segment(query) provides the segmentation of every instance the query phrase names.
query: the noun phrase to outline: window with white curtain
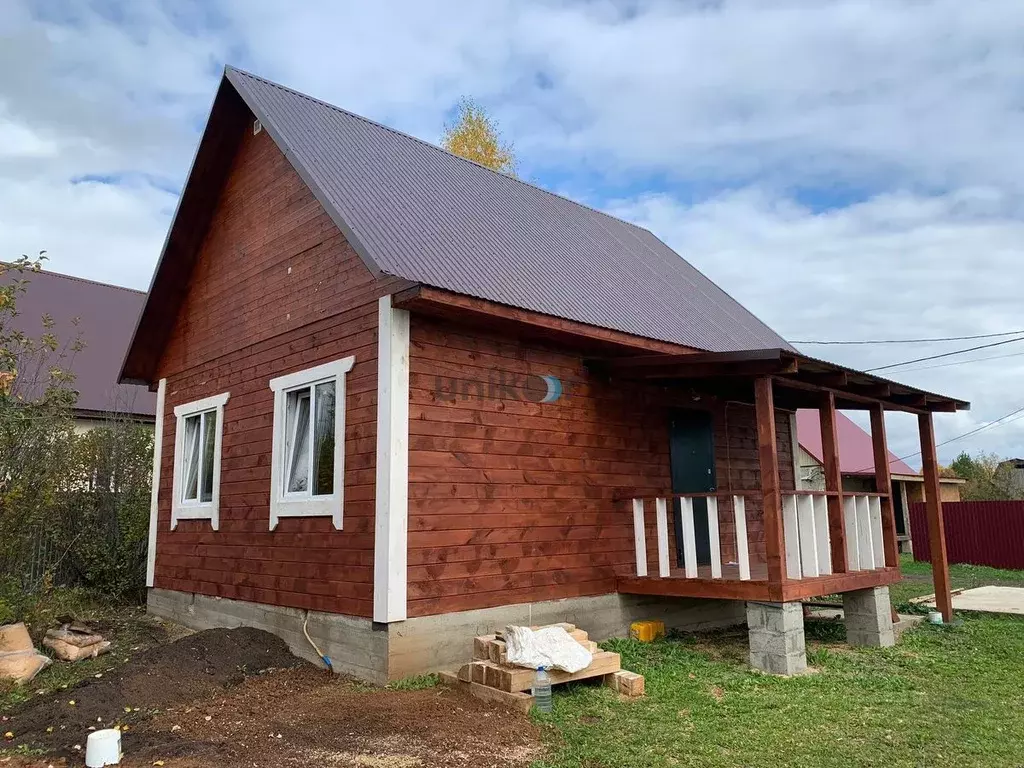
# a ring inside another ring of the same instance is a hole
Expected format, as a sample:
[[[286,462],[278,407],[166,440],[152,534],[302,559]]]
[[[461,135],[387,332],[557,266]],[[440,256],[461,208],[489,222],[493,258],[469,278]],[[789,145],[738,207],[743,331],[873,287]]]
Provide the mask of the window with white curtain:
[[[345,374],[352,368],[354,357],[347,358],[271,380],[270,385],[275,394],[271,477],[270,530],[275,529],[281,517],[331,516],[336,529],[341,529],[343,495]]]
[[[185,519],[209,519],[214,530],[219,528],[219,491],[221,450],[224,407],[229,397],[228,392],[175,407],[176,423],[171,528],[176,528],[178,521]]]

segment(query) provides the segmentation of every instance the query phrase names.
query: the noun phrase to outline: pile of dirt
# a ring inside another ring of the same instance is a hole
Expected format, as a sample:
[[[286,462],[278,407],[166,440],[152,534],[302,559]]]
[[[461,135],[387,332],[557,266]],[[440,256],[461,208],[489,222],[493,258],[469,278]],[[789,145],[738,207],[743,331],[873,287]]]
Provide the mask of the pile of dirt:
[[[42,749],[51,754],[76,755],[75,745],[84,746],[89,730],[124,725],[129,726],[122,739],[126,752],[131,752],[136,740],[134,726],[166,708],[208,698],[240,684],[247,678],[271,669],[293,668],[307,663],[292,655],[283,641],[272,634],[250,628],[214,629],[187,636],[171,643],[146,650],[100,678],[87,681],[79,686],[35,698],[11,714],[4,727],[16,735],[6,744],[8,748],[20,745]]]

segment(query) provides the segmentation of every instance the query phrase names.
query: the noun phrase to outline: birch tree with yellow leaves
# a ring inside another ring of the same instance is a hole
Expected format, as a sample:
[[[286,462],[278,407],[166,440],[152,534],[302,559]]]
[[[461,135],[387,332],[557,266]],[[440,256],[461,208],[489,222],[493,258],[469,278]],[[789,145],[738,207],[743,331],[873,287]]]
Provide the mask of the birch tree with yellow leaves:
[[[491,118],[483,107],[471,99],[463,97],[457,105],[455,118],[445,126],[441,145],[450,152],[478,163],[499,172],[514,175],[516,164],[513,145],[503,140],[496,121]]]

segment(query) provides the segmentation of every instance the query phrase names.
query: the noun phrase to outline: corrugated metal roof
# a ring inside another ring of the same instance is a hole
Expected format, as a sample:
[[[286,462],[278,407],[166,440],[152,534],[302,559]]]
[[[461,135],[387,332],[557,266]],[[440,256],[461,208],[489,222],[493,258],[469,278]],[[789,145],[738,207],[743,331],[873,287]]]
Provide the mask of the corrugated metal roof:
[[[438,147],[229,66],[226,75],[366,262],[381,272],[447,290],[571,320],[710,351],[789,347],[788,343],[648,231],[454,155]]]
[[[836,417],[840,470],[842,474],[874,475],[875,470],[873,445],[871,435],[842,413],[837,412]],[[823,462],[823,449],[819,411],[799,408],[796,413],[797,425],[797,437],[799,445],[819,463]],[[920,475],[890,451],[888,453],[891,474]]]
[[[25,292],[17,298],[18,313],[12,325],[17,329],[37,339],[46,330],[41,319],[47,313],[54,321],[53,331],[62,345],[70,343],[80,334],[86,348],[66,357],[64,363],[75,375],[74,388],[80,393],[75,407],[80,411],[113,412],[140,417],[153,417],[155,413],[155,395],[142,386],[118,383],[120,365],[130,342],[132,332],[146,299],[146,293],[51,272],[21,274],[9,273],[3,280],[25,278],[28,282]]]

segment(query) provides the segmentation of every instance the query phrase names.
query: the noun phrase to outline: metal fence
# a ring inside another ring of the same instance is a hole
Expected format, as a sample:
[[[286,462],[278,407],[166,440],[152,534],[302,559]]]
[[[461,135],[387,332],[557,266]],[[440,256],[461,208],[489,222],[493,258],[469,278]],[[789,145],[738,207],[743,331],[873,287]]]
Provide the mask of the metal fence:
[[[1024,501],[976,501],[972,502],[946,502],[942,504],[948,561],[952,563],[964,563],[1008,569],[1024,570]],[[930,548],[924,502],[911,504],[910,518],[914,557],[916,561],[930,561]]]

